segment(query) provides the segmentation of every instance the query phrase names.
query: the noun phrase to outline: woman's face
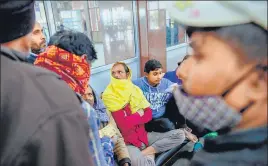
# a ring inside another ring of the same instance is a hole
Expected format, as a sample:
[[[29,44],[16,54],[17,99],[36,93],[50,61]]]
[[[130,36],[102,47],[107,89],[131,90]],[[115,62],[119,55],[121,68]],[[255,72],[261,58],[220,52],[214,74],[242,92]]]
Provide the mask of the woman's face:
[[[83,95],[83,99],[87,101],[87,103],[88,101],[90,105],[93,106],[95,101],[94,100],[94,95],[92,90],[89,85],[88,88],[86,90],[85,94]]]

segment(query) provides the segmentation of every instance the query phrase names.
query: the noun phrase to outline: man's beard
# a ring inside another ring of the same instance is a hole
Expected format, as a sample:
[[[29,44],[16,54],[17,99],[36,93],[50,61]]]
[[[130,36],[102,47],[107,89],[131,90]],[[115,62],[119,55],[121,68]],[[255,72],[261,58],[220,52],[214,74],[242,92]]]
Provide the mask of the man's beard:
[[[31,49],[31,52],[35,54],[40,54],[42,52],[41,49],[36,50],[38,49]]]

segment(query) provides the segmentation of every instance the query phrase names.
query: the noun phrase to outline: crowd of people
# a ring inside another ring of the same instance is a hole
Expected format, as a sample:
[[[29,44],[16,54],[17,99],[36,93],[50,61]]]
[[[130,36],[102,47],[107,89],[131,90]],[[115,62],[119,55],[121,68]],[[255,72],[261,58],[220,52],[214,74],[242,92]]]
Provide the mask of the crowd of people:
[[[192,51],[185,56],[174,71],[163,73],[162,63],[155,59],[148,60],[144,67],[145,76],[132,81],[132,69],[124,62],[115,62],[110,70],[110,81],[102,94],[98,94],[89,83],[91,71],[91,63],[98,57],[92,42],[84,33],[63,29],[46,39],[41,25],[35,20],[34,7],[34,0],[18,1],[9,1],[5,0],[0,2],[0,19],[6,24],[0,26],[1,80],[0,163],[4,166],[21,166],[25,165],[40,166],[156,166],[155,160],[158,155],[186,143],[190,145],[187,150],[187,155],[180,155],[172,166],[183,165],[214,165],[218,166],[233,165],[267,165],[267,28],[267,2],[247,1],[232,2],[211,1],[205,5],[214,6],[214,14],[206,9],[200,0],[193,2],[201,16],[192,13],[192,10],[182,10],[180,2],[173,1],[167,2],[167,10],[175,21],[185,25],[187,34],[191,40],[190,46]],[[250,5],[255,10],[246,8]]]

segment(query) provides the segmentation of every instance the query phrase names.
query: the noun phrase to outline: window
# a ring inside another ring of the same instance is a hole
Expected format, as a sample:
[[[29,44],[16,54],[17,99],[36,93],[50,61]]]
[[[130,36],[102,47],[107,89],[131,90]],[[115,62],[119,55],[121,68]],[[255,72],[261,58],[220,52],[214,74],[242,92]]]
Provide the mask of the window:
[[[133,19],[132,1],[88,1],[89,12],[91,23],[91,32],[92,38],[95,44],[95,47],[98,53],[98,59],[93,63],[93,67],[110,64],[118,61],[122,61],[131,58],[135,57],[135,51]]]
[[[166,47],[169,47],[181,44],[187,42],[185,30],[180,26],[179,25],[178,23],[174,22],[174,20],[169,17],[168,12],[166,12]],[[147,1],[147,5],[149,20],[149,24],[148,22],[149,27],[147,27],[151,30],[155,30],[159,28],[158,22],[159,22],[158,14],[158,10],[165,9],[165,1]]]
[[[167,12],[166,13],[166,46],[168,47],[184,43],[188,42],[186,40],[186,34],[185,29],[184,29],[177,23],[172,19],[169,16]]]
[[[131,58],[135,57],[135,49],[133,21],[133,16],[132,1],[51,1],[51,5],[53,13],[54,22],[56,31],[63,29],[69,29],[79,31],[84,33],[88,35],[92,40],[98,55],[98,59],[92,63],[92,68],[101,66],[113,63],[117,61],[122,61]]]
[[[49,31],[47,22],[45,10],[44,5],[45,4],[41,1],[36,1],[35,4],[35,9],[36,21],[40,23],[43,28],[43,32],[48,42],[49,35]]]
[[[85,1],[51,1],[52,5],[52,8],[54,19],[56,30],[57,31],[63,29],[67,29],[74,30],[85,33],[86,35],[88,32],[88,30],[86,24],[86,18],[84,8],[84,4],[87,2]]]

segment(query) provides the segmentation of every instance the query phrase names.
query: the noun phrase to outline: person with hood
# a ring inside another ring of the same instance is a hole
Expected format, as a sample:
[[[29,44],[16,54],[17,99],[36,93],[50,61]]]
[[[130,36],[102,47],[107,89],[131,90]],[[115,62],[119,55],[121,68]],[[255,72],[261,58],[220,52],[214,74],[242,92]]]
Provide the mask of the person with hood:
[[[0,44],[1,66],[1,103],[0,130],[0,165],[5,166],[20,166],[24,165],[39,166],[95,166],[93,158],[94,153],[90,152],[87,147],[89,138],[94,142],[94,138],[87,136],[92,129],[88,124],[80,102],[75,94],[59,76],[54,73],[39,67],[33,66],[26,62],[26,58],[30,52],[31,32],[34,26],[35,21],[34,0],[17,1],[11,0],[0,0],[0,19],[2,23],[0,27]]]
[[[162,67],[161,63],[158,61],[154,59],[151,60],[147,61],[145,64],[144,71],[147,75],[144,77],[139,78],[136,80],[132,82],[141,89],[144,95],[149,102],[150,103],[150,107],[152,110],[152,118],[153,118],[150,122],[145,125],[146,131],[151,132],[151,131],[160,132],[164,132],[176,129],[174,123],[170,121],[168,117],[164,116],[166,111],[172,111],[170,110],[166,110],[166,105],[172,96],[172,93],[168,92],[166,92],[166,88],[167,90],[173,83],[167,79],[163,78]]]
[[[96,52],[89,38],[85,34],[78,32],[74,31],[70,31],[64,30],[56,33],[51,37],[45,52],[41,53],[35,60],[34,65],[42,67],[54,72],[60,76],[62,80],[64,80],[75,93],[81,97],[85,94],[88,84],[90,76],[90,67],[91,61],[97,59]],[[101,145],[101,141],[99,137],[97,121],[98,119],[97,115],[94,110],[86,101],[82,100],[82,107],[88,118],[88,122],[92,129],[89,136],[93,138],[94,141],[90,141],[88,146],[90,150],[94,155],[94,161],[95,165],[104,166],[108,164],[110,160],[106,158],[106,162],[105,163],[104,153],[114,153],[108,149],[105,150],[109,150],[104,152]],[[112,140],[104,140],[112,146]]]
[[[99,124],[100,122],[99,129],[100,137],[107,137],[112,138],[115,145],[113,149],[112,149],[114,152],[118,161],[119,162],[117,162],[119,166],[129,166],[132,164],[131,163],[127,147],[121,134],[117,127],[117,126],[111,114],[106,108],[102,101],[95,91],[93,90],[91,86],[88,86],[88,88],[85,93],[82,97],[94,108],[99,118]],[[108,148],[106,144],[103,144],[104,148]],[[112,155],[111,158],[113,158],[113,154],[106,154],[108,155]]]
[[[173,89],[174,96],[181,114],[196,125],[214,131],[218,131],[218,137],[211,139],[205,139],[204,148],[195,154],[188,165],[215,165],[220,166],[231,165],[238,166],[267,165],[267,100],[268,96],[267,87],[267,64],[267,1],[192,1],[187,4],[183,1],[171,1],[167,3],[167,8],[169,15],[188,29],[191,27],[191,31],[186,30],[191,40],[191,46],[193,49],[193,57],[194,65],[189,66],[187,70],[184,70],[184,80],[182,86]],[[185,164],[185,161],[179,160],[173,165],[180,165],[180,161]],[[209,5],[211,10],[207,10]]]
[[[43,29],[40,23],[36,22],[35,23],[35,24],[31,34],[31,52],[29,56],[27,57],[27,61],[32,64],[33,64],[39,53],[44,52],[46,45],[46,40]]]
[[[121,62],[117,62],[112,66],[111,73],[111,81],[101,96],[106,107],[111,113],[118,127],[121,132],[130,154],[130,158],[133,166],[155,166],[154,154],[163,152],[168,150],[176,146],[181,144],[185,139],[185,135],[184,131],[179,129],[170,131],[165,133],[160,133],[152,132],[148,133],[145,131],[144,124],[148,122],[152,119],[152,111],[150,107],[150,104],[145,97],[139,87],[133,84],[131,80],[132,76],[131,70],[125,63]]]

